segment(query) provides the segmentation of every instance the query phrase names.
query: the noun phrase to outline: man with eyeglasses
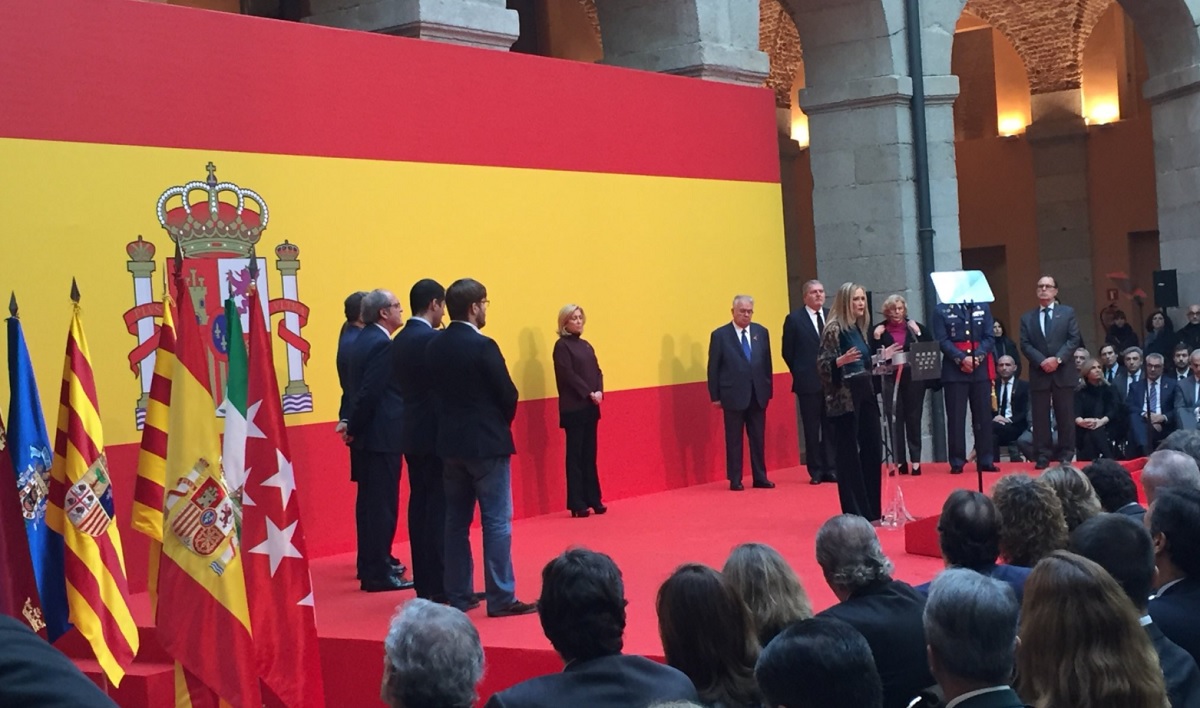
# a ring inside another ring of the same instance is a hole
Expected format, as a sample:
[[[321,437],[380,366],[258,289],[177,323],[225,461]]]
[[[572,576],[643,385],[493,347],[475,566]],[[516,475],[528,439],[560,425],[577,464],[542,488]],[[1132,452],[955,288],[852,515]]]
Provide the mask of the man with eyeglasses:
[[[355,392],[348,412],[345,438],[351,448],[351,478],[358,486],[355,512],[358,550],[357,567],[361,590],[365,592],[386,592],[413,588],[413,582],[405,577],[401,565],[390,556],[398,519],[401,465],[400,428],[403,411],[403,400],[393,374],[390,351],[391,335],[402,326],[403,307],[390,290],[375,289],[362,298],[363,330],[354,341],[351,359],[349,390]]]
[[[1164,359],[1159,353],[1145,355],[1144,377],[1130,386],[1126,406],[1130,413],[1129,441],[1132,448],[1131,453],[1135,456],[1150,455],[1157,443],[1173,430],[1171,419],[1175,405],[1176,382],[1163,379]]]
[[[1187,322],[1178,332],[1178,340],[1187,345],[1189,351],[1194,351],[1200,348],[1200,304],[1192,304],[1187,310],[1186,314]]]
[[[1074,421],[1073,399],[1078,373],[1073,356],[1074,350],[1083,345],[1073,308],[1057,303],[1058,287],[1054,276],[1044,275],[1038,279],[1036,294],[1040,306],[1022,315],[1020,323],[1020,347],[1029,361],[1033,422],[1033,447],[1037,469],[1047,469],[1051,456],[1064,463],[1069,463],[1075,454],[1074,425],[1064,425],[1058,430],[1057,451],[1051,438],[1050,411],[1053,406],[1055,418],[1060,421]]]

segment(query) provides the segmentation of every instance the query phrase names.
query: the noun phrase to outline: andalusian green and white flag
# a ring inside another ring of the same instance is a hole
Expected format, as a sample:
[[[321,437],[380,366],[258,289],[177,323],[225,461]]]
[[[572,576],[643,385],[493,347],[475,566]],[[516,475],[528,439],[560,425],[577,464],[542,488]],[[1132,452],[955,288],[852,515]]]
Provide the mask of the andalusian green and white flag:
[[[228,367],[225,397],[222,407],[224,415],[224,436],[222,450],[222,464],[225,482],[230,493],[244,505],[254,503],[242,496],[247,474],[245,462],[246,439],[248,434],[247,415],[248,365],[246,348],[241,323],[241,318],[235,299],[229,298],[225,302],[226,336],[228,351]]]

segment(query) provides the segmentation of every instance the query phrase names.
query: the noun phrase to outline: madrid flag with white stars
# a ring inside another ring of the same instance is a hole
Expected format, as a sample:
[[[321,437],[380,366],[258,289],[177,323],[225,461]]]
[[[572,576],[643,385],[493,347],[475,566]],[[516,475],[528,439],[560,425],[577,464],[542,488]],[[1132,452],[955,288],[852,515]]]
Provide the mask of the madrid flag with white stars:
[[[248,298],[249,336],[247,404],[248,426],[261,430],[262,435],[247,436],[245,455],[245,498],[242,534],[247,590],[258,672],[263,683],[284,706],[325,706],[324,693],[315,622],[313,593],[297,492],[272,355],[272,344],[254,288]]]

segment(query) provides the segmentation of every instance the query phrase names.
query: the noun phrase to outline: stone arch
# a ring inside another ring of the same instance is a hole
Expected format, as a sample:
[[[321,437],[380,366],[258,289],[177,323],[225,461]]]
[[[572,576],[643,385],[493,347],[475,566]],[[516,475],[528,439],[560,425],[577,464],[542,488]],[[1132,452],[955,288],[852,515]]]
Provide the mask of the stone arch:
[[[1145,45],[1146,59],[1152,77],[1164,77],[1196,68],[1200,61],[1200,0],[1117,0],[1132,20]]]

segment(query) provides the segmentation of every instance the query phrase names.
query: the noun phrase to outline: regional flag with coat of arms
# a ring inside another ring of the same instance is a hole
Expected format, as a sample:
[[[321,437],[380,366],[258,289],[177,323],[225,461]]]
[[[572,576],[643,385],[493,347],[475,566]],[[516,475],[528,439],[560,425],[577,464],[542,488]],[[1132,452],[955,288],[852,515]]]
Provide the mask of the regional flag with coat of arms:
[[[65,544],[64,571],[70,620],[87,640],[108,680],[118,686],[140,648],[138,630],[131,613],[122,547],[116,520],[91,358],[81,321],[78,290],[72,282],[73,313],[67,343],[54,454],[45,520],[51,529],[62,536]]]
[[[246,472],[242,535],[245,552],[246,578],[259,674],[267,688],[286,706],[325,706],[324,693],[315,622],[314,600],[299,501],[272,354],[272,344],[256,289],[252,285],[247,300],[250,333],[246,395],[249,433],[245,439],[245,460]],[[237,379],[231,354],[230,386]],[[242,342],[230,335],[231,349]],[[231,331],[239,318],[230,319]]]
[[[0,576],[0,613],[18,619],[39,635],[46,638],[44,617],[40,600],[23,519],[22,506],[18,493],[15,474],[6,450],[6,431],[0,419],[0,567],[5,571]]]
[[[237,534],[238,510],[225,485],[221,469],[221,443],[218,432],[212,392],[207,386],[207,366],[194,304],[185,287],[176,288],[181,293],[176,324],[176,348],[168,415],[163,534],[158,581],[157,636],[164,649],[191,675],[220,698],[234,706],[262,706],[254,655],[242,557]],[[191,699],[177,680],[177,705],[188,705]]]

